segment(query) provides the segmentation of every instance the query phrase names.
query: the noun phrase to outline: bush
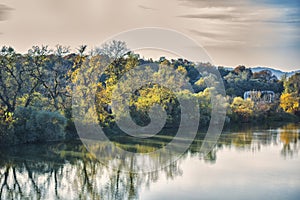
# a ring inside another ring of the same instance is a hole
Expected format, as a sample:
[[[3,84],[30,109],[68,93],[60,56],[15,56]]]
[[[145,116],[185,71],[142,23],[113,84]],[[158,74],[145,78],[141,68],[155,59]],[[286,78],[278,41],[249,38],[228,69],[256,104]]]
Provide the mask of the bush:
[[[0,122],[0,145],[7,145],[14,144],[16,140],[13,130],[13,127],[9,124],[4,122]]]
[[[14,131],[17,139],[17,143],[21,143],[40,142],[50,141],[61,140],[65,138],[65,127],[67,122],[66,118],[57,112],[39,111],[31,107],[17,107],[15,114]]]

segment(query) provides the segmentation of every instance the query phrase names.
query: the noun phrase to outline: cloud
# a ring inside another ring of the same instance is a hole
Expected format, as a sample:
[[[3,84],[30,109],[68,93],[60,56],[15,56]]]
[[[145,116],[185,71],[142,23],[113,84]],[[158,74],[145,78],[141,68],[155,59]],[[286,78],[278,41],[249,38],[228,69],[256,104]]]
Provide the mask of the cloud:
[[[188,20],[196,25],[188,29],[193,35],[201,39],[205,46],[215,46],[224,47],[228,45],[231,46],[240,46],[246,48],[260,46],[269,47],[271,46],[275,48],[284,45],[298,44],[300,28],[300,7],[295,6],[294,1],[290,0],[287,4],[281,3],[271,4],[266,0],[261,3],[255,0],[246,0],[241,2],[233,0],[224,1],[218,0],[211,1],[209,0],[203,0],[199,1],[195,0],[178,0],[182,6],[189,7],[189,12],[184,13],[180,13],[177,17]]]
[[[146,10],[157,10],[157,9],[146,6],[142,5],[138,5],[139,8]]]
[[[285,24],[283,23],[292,24],[296,24],[300,25],[300,19],[280,19],[282,20],[278,19],[280,20],[266,20],[263,22],[270,23],[278,23]]]
[[[190,32],[192,32],[194,34],[198,35],[202,37],[213,38],[220,37],[221,34],[211,32],[207,32],[195,30],[191,29]]]
[[[217,14],[210,13],[206,14],[192,14],[182,15],[178,17],[189,18],[204,19],[215,19],[224,20],[233,19],[233,15],[227,14]]]
[[[225,47],[233,46],[237,46],[244,45],[245,43],[245,42],[242,38],[238,37],[233,37],[230,32],[229,34],[223,31],[215,32],[208,32],[191,29],[190,32],[195,35],[199,37],[200,37],[201,42],[205,44],[205,46],[227,46]]]
[[[220,7],[237,6],[242,6],[247,5],[249,4],[249,0],[240,1],[232,0],[225,0],[227,1],[221,0],[186,0],[177,0],[179,1],[181,5],[183,5],[191,7],[201,7],[205,6],[210,7],[216,7],[214,6]]]
[[[299,27],[300,23],[300,0],[289,0],[285,1],[273,0],[261,0],[263,1],[251,0],[240,1],[230,0],[226,1],[216,0],[212,1],[208,0],[177,0],[183,5],[191,8],[198,9],[198,13],[190,13],[183,15],[177,16],[180,17],[190,19],[215,20],[236,22],[261,23],[268,23],[272,24],[276,23],[285,24],[293,24]],[[249,26],[253,26],[250,23]]]
[[[13,9],[5,5],[1,4],[0,5],[0,21],[6,20],[8,17],[9,12],[12,10],[13,10]]]
[[[176,17],[191,19],[214,20],[224,21],[231,22],[235,22],[239,23],[244,22],[250,23],[267,22],[276,19],[282,15],[282,10],[273,8],[253,7],[203,7],[197,9],[197,13],[189,14],[191,13],[178,16]]]

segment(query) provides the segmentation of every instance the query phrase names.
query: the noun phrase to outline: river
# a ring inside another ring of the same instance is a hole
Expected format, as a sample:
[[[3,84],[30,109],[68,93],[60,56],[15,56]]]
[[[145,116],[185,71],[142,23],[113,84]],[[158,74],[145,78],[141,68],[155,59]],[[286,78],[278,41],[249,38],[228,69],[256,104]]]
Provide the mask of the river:
[[[124,166],[113,167],[102,163],[100,159],[96,159],[85,147],[80,140],[64,142],[59,142],[44,144],[31,144],[0,148],[0,199],[300,199],[300,158],[298,154],[300,147],[299,141],[300,124],[289,124],[278,127],[252,127],[227,130],[221,135],[215,148],[205,157],[201,157],[197,149],[197,143],[192,145],[179,159],[162,169],[144,173],[123,172]]]

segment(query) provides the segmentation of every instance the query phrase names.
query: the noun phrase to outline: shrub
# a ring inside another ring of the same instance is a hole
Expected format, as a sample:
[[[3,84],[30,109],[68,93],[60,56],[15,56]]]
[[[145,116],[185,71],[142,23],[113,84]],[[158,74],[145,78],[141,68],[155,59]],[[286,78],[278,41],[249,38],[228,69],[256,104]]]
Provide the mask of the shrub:
[[[65,138],[65,127],[67,122],[66,118],[57,112],[39,111],[31,107],[17,107],[15,114],[14,131],[19,143],[40,142],[60,140]]]
[[[0,122],[0,145],[7,145],[14,144],[16,140],[13,130],[13,127],[9,124],[4,122]]]

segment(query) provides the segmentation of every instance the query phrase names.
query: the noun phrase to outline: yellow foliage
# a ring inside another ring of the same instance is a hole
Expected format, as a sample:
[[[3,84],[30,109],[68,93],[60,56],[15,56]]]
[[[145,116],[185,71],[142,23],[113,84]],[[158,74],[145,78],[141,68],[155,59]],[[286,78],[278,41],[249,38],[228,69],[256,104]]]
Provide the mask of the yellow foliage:
[[[296,97],[298,96],[294,93],[285,93],[281,95],[280,100],[280,107],[285,111],[291,113],[295,113],[295,112],[300,110],[299,104],[300,98],[300,97]]]
[[[243,121],[249,121],[249,118],[253,115],[254,103],[254,102],[249,99],[247,99],[245,100],[240,97],[235,97],[230,107],[231,107],[232,111]]]
[[[184,68],[186,67],[184,67],[180,65],[179,67],[178,65],[177,71],[182,74],[185,75],[187,74],[187,70]]]

